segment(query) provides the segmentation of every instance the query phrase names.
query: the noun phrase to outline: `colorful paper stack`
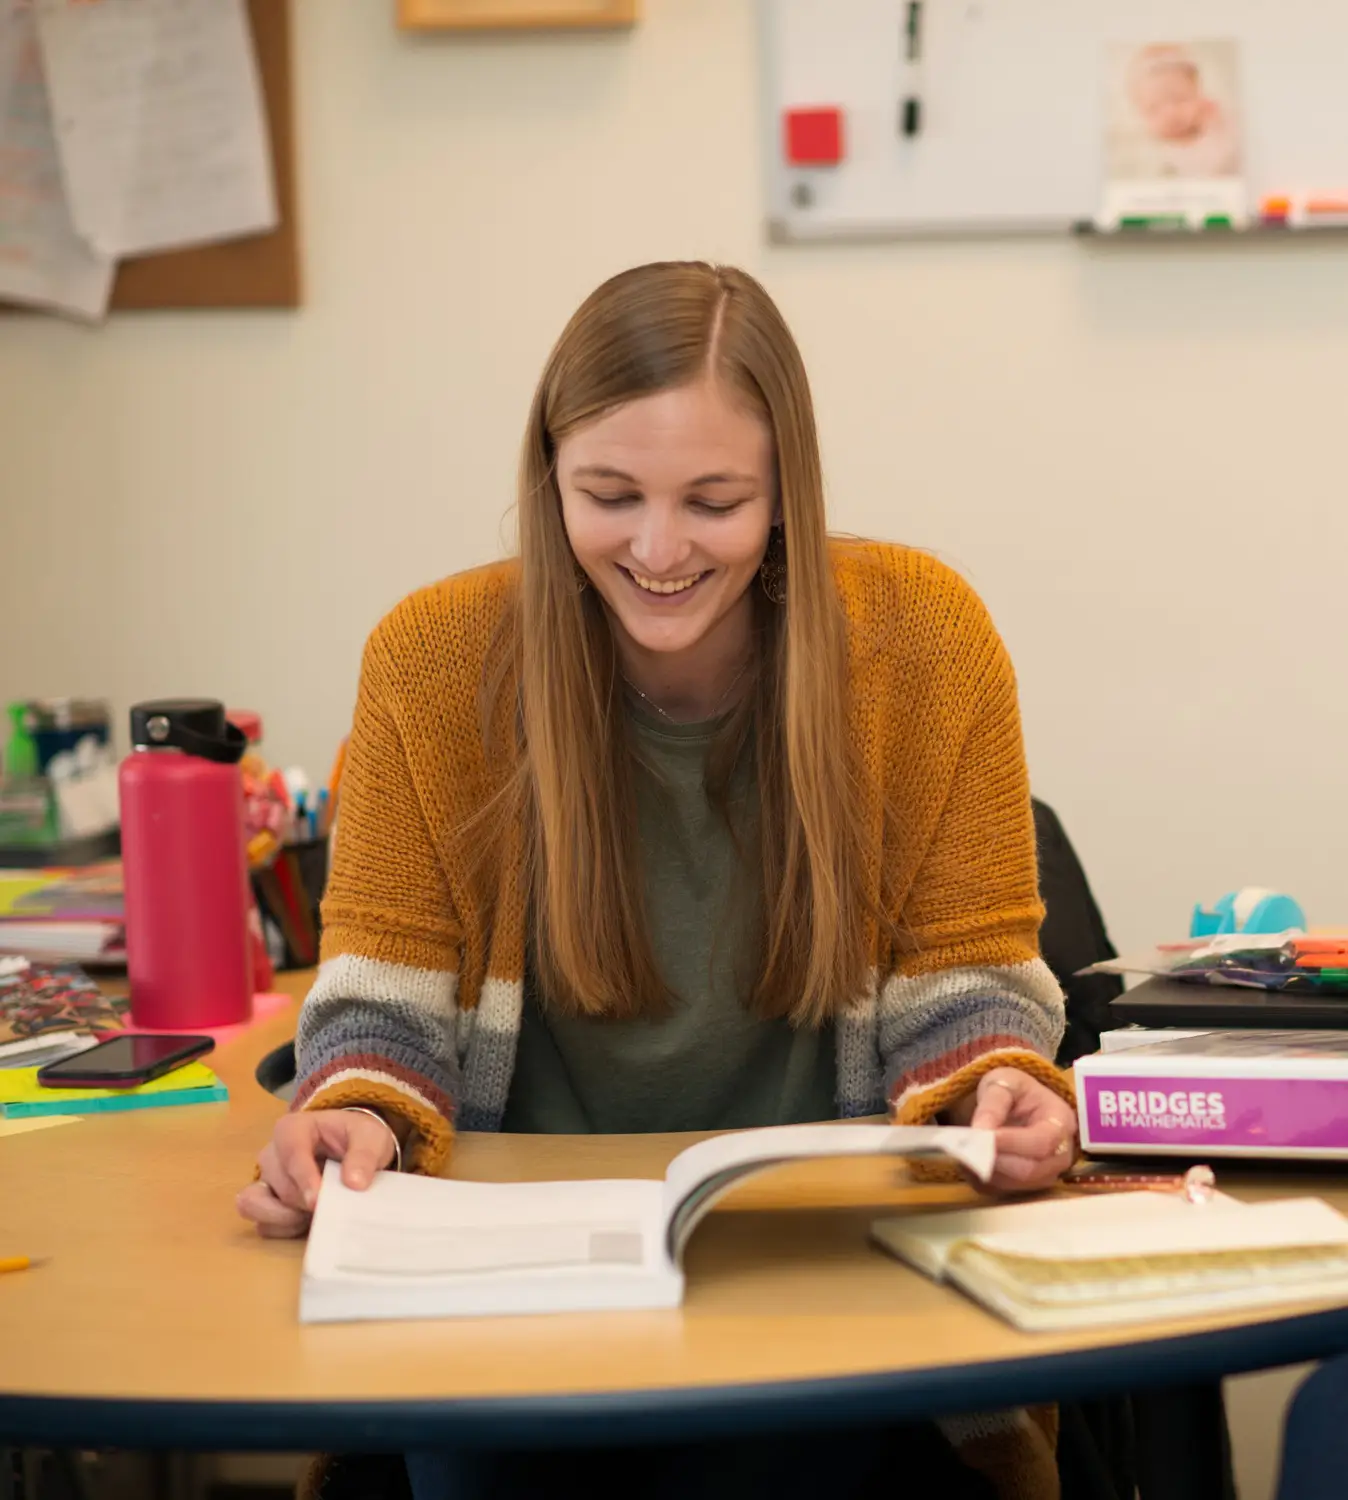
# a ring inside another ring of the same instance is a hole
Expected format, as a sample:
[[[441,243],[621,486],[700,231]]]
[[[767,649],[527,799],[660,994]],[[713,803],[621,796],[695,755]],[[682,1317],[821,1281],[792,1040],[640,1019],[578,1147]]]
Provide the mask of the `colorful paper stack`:
[[[118,860],[78,869],[50,867],[0,871],[0,952],[19,953],[31,958],[107,963],[125,963],[125,933],[121,866]]]
[[[195,1062],[136,1088],[112,1090],[92,1088],[48,1088],[37,1083],[38,1068],[15,1068],[0,1070],[0,1119],[112,1112],[224,1101],[229,1093],[216,1074],[202,1063]]]

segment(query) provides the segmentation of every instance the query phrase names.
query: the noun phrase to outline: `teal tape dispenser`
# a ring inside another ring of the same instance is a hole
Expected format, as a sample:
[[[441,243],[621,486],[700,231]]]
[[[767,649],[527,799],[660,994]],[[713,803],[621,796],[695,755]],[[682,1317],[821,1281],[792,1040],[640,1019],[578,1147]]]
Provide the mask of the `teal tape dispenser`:
[[[1276,934],[1292,929],[1304,930],[1306,924],[1303,909],[1291,896],[1261,888],[1249,887],[1222,896],[1211,908],[1196,906],[1191,920],[1190,937],[1209,937],[1243,932],[1253,934]]]

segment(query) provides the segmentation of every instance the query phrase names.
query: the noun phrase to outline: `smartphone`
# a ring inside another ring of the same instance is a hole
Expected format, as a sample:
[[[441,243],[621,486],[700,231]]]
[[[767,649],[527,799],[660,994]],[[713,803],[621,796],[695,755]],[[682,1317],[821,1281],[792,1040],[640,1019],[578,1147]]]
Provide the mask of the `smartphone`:
[[[38,1070],[37,1078],[39,1085],[56,1088],[132,1088],[164,1075],[209,1052],[214,1046],[214,1040],[207,1036],[147,1033],[114,1037],[78,1054],[47,1064]]]

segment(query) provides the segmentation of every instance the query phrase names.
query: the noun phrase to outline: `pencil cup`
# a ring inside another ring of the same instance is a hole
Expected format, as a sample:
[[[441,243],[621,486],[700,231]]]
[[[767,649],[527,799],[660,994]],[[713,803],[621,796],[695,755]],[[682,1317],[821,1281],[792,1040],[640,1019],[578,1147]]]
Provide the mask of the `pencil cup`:
[[[284,969],[309,968],[317,963],[321,928],[320,905],[327,877],[329,839],[325,837],[306,840],[283,846],[272,864],[254,873],[253,886],[265,923],[280,935],[283,952],[278,967]]]

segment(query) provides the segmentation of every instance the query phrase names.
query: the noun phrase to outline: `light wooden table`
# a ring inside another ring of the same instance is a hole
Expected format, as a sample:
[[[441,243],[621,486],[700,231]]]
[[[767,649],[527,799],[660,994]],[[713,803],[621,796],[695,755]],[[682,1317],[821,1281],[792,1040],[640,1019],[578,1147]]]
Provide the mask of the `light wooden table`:
[[[233,1200],[283,1107],[253,1081],[257,1059],[293,1035],[293,1010],[271,1017],[212,1058],[232,1093],[228,1104],[118,1114],[0,1141],[0,1253],[49,1254],[48,1266],[0,1277],[0,1441],[46,1445],[253,1449],[394,1449],[428,1444],[524,1444],[708,1435],[806,1422],[908,1418],[1184,1382],[1316,1358],[1348,1347],[1348,1308],[1029,1337],[868,1246],[869,1204],[954,1201],[964,1190],[897,1187],[894,1164],[857,1162],[785,1169],[708,1218],[689,1249],[687,1301],[680,1311],[303,1327],[296,1321],[302,1243],[261,1240],[235,1213]],[[452,1172],[477,1180],[657,1175],[689,1137],[543,1137],[464,1135],[456,1144]],[[1223,1184],[1253,1196],[1315,1191],[1348,1210],[1348,1175],[1223,1174]],[[302,994],[309,976],[292,976],[291,993]]]

